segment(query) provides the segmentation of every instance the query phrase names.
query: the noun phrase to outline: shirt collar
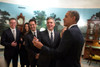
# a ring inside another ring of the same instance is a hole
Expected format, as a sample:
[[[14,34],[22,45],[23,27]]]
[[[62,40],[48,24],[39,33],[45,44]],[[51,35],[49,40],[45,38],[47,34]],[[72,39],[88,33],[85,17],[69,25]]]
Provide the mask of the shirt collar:
[[[48,33],[52,33],[50,32],[54,33],[54,30],[51,31],[47,29]]]
[[[13,29],[10,27],[11,30],[16,30],[16,28]]]
[[[31,29],[32,34],[36,36],[37,38],[37,30],[33,31]],[[35,35],[34,33],[35,31]]]
[[[70,29],[72,27],[77,25],[78,24],[73,24],[71,25],[70,25],[68,29]]]
[[[36,32],[34,33],[38,32],[36,30],[34,31],[31,30],[32,33]]]

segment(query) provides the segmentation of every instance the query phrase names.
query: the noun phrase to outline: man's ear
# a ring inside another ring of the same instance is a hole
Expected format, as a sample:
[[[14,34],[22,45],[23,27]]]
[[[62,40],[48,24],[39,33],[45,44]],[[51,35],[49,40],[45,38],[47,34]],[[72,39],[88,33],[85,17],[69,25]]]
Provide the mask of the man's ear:
[[[74,15],[73,17],[74,21],[76,18]]]

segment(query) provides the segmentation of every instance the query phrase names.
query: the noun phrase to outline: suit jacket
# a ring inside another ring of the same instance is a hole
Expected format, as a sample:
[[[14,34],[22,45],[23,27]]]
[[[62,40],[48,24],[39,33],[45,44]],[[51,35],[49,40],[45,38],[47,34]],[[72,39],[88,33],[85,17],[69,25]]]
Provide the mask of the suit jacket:
[[[36,62],[35,55],[41,51],[35,47],[32,42],[32,41],[34,37],[34,36],[31,31],[28,33],[27,34],[25,37],[25,46],[28,53],[29,64],[30,63],[32,65],[36,64]],[[40,41],[40,33],[37,29],[37,37]]]
[[[10,28],[9,28],[3,32],[1,36],[1,45],[5,46],[4,53],[4,55],[10,56],[14,56],[14,55],[18,54],[19,48],[20,36],[20,32],[17,28],[16,31],[16,38],[17,46],[15,47],[11,46],[11,44],[14,40],[14,38]]]
[[[60,34],[58,32],[54,31],[54,41],[51,45],[50,37],[49,39],[49,34],[47,30],[46,30],[42,32],[41,33],[41,41],[44,45],[50,47],[48,48],[52,48],[56,49],[58,47],[60,40]],[[45,54],[47,53],[42,53],[42,52],[41,50],[38,62],[39,66],[40,67],[52,67],[50,66],[54,67],[55,64],[55,60],[52,60],[49,55]],[[54,63],[54,64],[50,64],[51,62]]]
[[[41,50],[42,50],[42,52],[47,54],[54,58],[56,58],[57,62],[56,63],[56,67],[81,67],[80,64],[80,58],[82,49],[84,42],[83,36],[82,36],[81,32],[77,26],[78,25],[74,26],[64,32],[63,36],[61,40],[60,44],[56,50],[54,49],[48,48],[47,46],[43,46]]]

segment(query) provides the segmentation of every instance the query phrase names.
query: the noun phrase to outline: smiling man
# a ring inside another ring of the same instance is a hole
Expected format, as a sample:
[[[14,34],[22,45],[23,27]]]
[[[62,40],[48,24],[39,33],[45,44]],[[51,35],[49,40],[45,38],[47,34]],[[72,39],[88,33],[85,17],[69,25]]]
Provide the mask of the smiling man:
[[[55,21],[52,17],[48,17],[47,20],[47,29],[45,31],[41,32],[41,41],[44,45],[49,47],[50,48],[56,49],[58,47],[60,40],[60,34],[54,30],[55,25]],[[50,57],[50,56],[44,53],[43,54],[41,50],[38,62],[39,66],[40,67],[55,67],[56,63],[56,60],[55,60],[51,58]],[[47,56],[46,57],[46,55],[47,55]]]
[[[40,41],[40,32],[36,29],[37,23],[36,25],[36,20],[35,19],[31,19],[30,18],[29,23],[30,30],[25,37],[25,43],[26,49],[28,53],[28,56],[29,62],[31,66],[32,67],[36,67],[39,54],[39,49],[38,49],[33,45],[32,41],[34,37],[37,37]],[[37,65],[37,67],[38,67],[38,66]]]
[[[17,20],[15,18],[11,18],[10,20],[9,18],[9,22],[10,28],[9,28],[2,33],[1,38],[1,45],[5,46],[4,52],[4,56],[7,63],[7,67],[9,67],[11,61],[12,59],[13,67],[17,67],[18,65],[18,53],[19,49],[20,35],[20,31],[16,28]]]

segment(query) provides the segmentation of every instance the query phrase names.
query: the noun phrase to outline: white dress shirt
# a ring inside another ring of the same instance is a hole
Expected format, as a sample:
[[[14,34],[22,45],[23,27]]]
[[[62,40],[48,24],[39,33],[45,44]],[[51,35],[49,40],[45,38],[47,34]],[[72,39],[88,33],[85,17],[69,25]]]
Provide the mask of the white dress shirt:
[[[55,37],[54,32],[54,30],[50,31],[50,30],[47,29],[49,34],[49,38],[51,39],[51,33],[52,31],[53,38],[53,42],[54,40],[54,35]]]
[[[37,37],[37,31],[35,29],[35,31],[31,31],[33,35],[35,35]],[[33,33],[35,32],[35,34]]]
[[[16,28],[14,29],[10,28],[14,38],[15,41],[16,39]]]

